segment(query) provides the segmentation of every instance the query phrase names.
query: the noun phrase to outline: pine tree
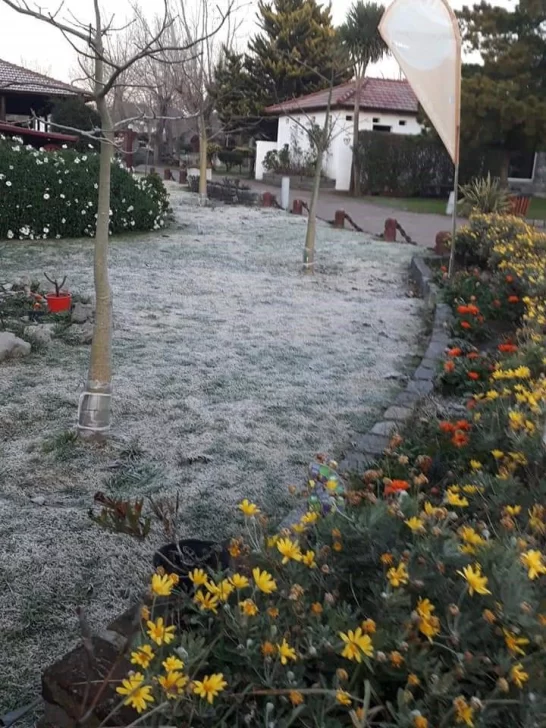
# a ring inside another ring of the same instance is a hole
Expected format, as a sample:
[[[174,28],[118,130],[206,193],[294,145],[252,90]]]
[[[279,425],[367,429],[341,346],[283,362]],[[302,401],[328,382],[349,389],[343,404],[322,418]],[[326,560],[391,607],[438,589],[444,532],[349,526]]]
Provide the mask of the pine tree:
[[[471,65],[463,67],[462,132],[463,143],[471,145],[486,145],[499,149],[502,155],[501,180],[507,185],[510,151],[532,149],[546,142],[546,34],[544,28],[546,8],[542,0],[521,0],[514,10],[491,6],[484,2],[461,12],[465,40],[469,49],[480,52],[484,65]]]
[[[330,6],[321,7],[316,0],[274,0],[270,3],[260,0],[259,5],[260,25],[262,32],[251,41],[249,46],[253,57],[255,71],[268,102],[275,103],[327,88],[333,73],[337,83],[349,79],[345,68],[340,64],[338,55],[331,52],[338,33],[333,25]]]
[[[262,111],[268,100],[265,95],[263,86],[254,68],[254,59],[244,54],[223,48],[221,57],[215,69],[214,78],[214,84],[211,90],[211,94],[214,99],[215,107],[226,132],[240,133],[244,135],[252,135],[260,123]]]

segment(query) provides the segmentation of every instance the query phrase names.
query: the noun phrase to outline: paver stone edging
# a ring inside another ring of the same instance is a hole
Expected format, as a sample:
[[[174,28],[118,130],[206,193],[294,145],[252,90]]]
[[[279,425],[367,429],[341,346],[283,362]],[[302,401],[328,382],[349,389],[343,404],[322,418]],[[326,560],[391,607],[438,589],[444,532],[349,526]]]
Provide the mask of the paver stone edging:
[[[419,400],[433,391],[433,381],[444,352],[449,343],[449,324],[451,320],[451,310],[447,304],[438,302],[438,287],[433,281],[433,274],[426,262],[432,258],[415,255],[411,260],[410,275],[429,308],[434,310],[433,324],[429,343],[421,362],[414,372],[405,389],[399,393],[382,417],[367,433],[356,440],[351,449],[346,452],[339,466],[340,473],[363,472],[373,460],[380,456],[388,445],[390,438],[394,432],[400,430],[412,415]]]

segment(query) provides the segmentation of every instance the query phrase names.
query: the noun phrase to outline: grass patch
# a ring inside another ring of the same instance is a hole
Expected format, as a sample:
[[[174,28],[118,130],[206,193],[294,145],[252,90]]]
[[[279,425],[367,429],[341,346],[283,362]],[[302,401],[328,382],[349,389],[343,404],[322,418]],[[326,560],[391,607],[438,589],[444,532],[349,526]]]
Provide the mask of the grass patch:
[[[372,196],[363,196],[363,200],[372,204],[393,208],[404,211],[425,214],[432,214],[445,215],[448,199],[424,198],[407,198]],[[534,220],[546,220],[546,198],[533,197],[531,201],[529,209],[526,218],[531,221]]]

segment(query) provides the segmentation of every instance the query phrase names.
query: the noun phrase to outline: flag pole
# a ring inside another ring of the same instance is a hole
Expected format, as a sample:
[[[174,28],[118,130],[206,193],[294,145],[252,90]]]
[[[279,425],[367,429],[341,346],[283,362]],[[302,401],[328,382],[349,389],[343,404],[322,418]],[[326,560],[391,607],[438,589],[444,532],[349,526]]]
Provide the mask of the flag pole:
[[[459,159],[458,148],[459,144],[457,142],[457,155],[454,164],[454,193],[452,217],[452,230],[450,250],[450,255],[448,273],[448,278],[451,278],[453,274],[454,263],[455,259],[455,245],[456,239],[458,198],[459,176]],[[460,132],[458,127],[457,132],[458,137]]]

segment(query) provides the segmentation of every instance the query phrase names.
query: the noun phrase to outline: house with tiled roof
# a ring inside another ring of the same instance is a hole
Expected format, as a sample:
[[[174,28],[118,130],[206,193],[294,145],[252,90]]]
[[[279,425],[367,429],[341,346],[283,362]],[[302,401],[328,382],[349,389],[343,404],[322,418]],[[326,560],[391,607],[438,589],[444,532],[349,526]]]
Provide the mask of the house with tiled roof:
[[[359,130],[373,130],[401,134],[420,134],[421,126],[417,119],[418,111],[418,101],[407,81],[375,78],[365,78],[360,93],[360,111]],[[311,124],[324,125],[330,91],[327,89],[267,107],[265,113],[279,117],[277,139],[272,142],[258,142],[256,153],[256,179],[263,179],[265,171],[263,163],[268,152],[279,151],[287,145],[291,148],[297,147],[304,150],[310,148],[306,129]],[[350,190],[353,138],[353,117],[357,84],[353,81],[333,88],[331,102],[332,140],[324,161],[324,171],[326,176],[335,181],[335,189],[342,191]]]
[[[22,137],[25,142],[39,146],[77,139],[76,137],[59,133],[50,127],[49,118],[54,105],[60,100],[78,96],[87,101],[92,97],[86,91],[64,82],[0,59],[0,134],[11,136],[15,134]]]

